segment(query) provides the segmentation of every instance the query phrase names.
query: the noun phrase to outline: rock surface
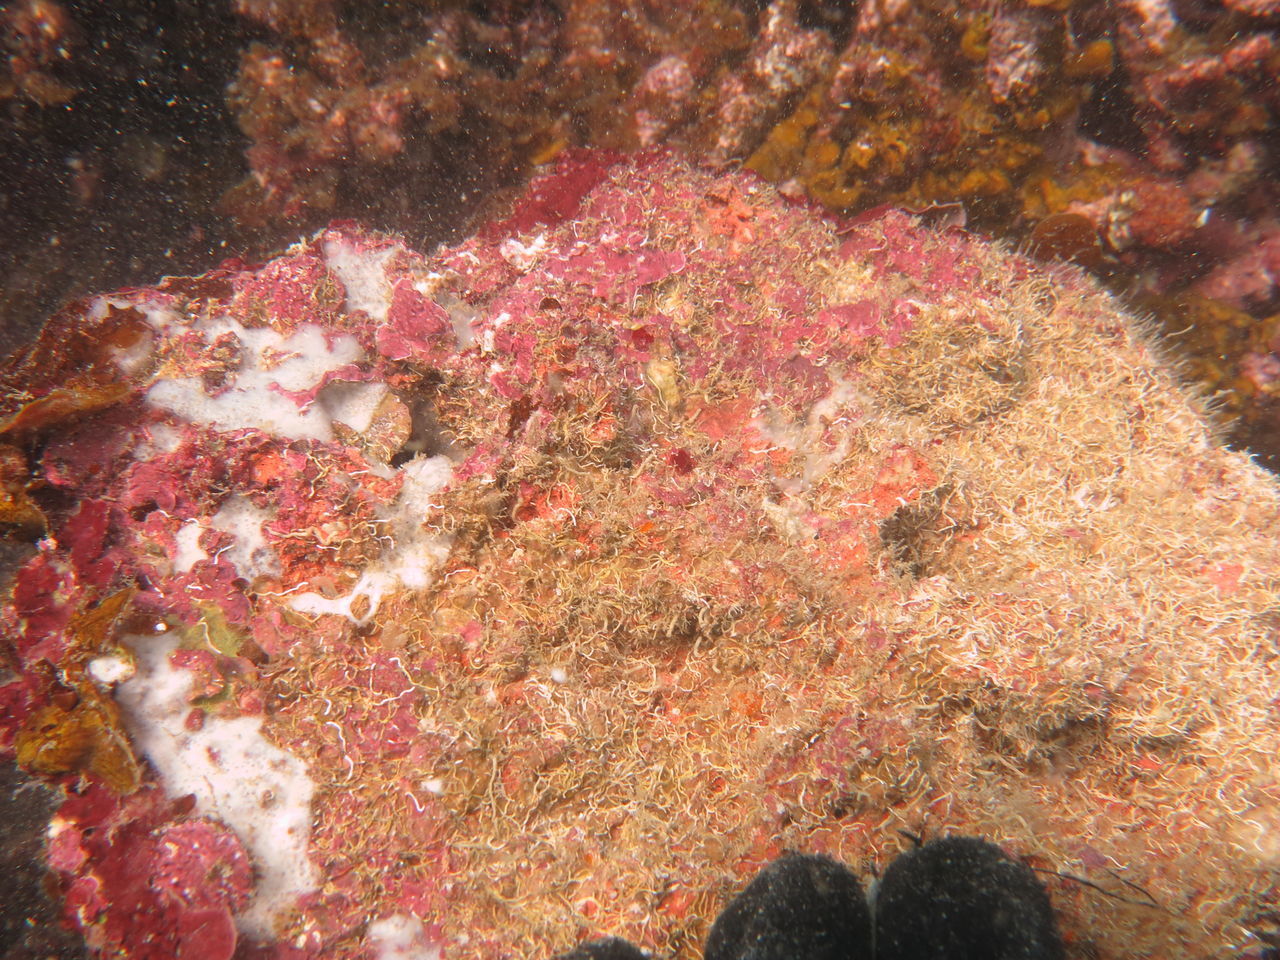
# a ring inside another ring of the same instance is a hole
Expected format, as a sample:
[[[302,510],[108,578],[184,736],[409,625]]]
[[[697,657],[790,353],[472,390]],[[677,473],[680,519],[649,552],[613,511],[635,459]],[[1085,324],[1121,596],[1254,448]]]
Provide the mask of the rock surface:
[[[174,957],[198,942],[241,957],[366,957],[390,941],[447,957],[548,956],[588,937],[616,933],[664,956],[695,957],[711,921],[743,882],[786,848],[828,854],[865,873],[910,844],[899,832],[983,834],[1045,871],[1070,957],[1261,956],[1280,882],[1280,705],[1275,698],[1280,490],[1271,476],[1217,443],[1202,411],[1130,317],[1073,267],[1051,271],[957,229],[934,230],[893,209],[838,223],[787,200],[748,174],[710,174],[660,151],[615,164],[604,154],[567,154],[504,219],[461,245],[424,257],[397,240],[339,224],[274,259],[98,297],[65,310],[3,376],[0,520],[47,534],[13,582],[3,614],[8,660],[0,744],[66,793],[49,844],[71,915],[93,946],[129,957]],[[200,838],[196,854],[174,856],[172,838]]]

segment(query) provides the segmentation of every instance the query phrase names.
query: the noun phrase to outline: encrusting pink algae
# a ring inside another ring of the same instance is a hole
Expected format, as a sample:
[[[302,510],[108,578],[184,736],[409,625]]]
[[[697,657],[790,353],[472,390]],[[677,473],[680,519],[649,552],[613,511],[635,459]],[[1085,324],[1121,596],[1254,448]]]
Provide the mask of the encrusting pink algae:
[[[629,157],[567,152],[502,221],[431,255],[342,223],[260,265],[240,264],[89,299],[63,312],[0,379],[0,502],[5,520],[44,533],[37,555],[16,575],[2,615],[10,679],[0,690],[0,744],[66,794],[48,843],[70,920],[103,955],[133,958],[365,958],[394,943],[425,957],[548,957],[591,935],[622,935],[663,957],[696,957],[710,922],[744,880],[786,848],[830,854],[867,875],[910,843],[903,835],[983,834],[1044,872],[1071,958],[1260,957],[1273,936],[1280,881],[1280,703],[1275,694],[1280,490],[1271,476],[1217,442],[1204,410],[1116,302],[1074,267],[1045,268],[988,241],[887,209],[842,222],[785,199],[751,174],[705,172],[661,150]]]

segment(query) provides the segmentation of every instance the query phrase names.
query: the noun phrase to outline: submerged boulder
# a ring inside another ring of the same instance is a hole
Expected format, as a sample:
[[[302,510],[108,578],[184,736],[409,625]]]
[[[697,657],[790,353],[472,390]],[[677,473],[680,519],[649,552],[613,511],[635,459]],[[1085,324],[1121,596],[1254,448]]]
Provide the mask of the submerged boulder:
[[[867,870],[910,846],[903,834],[982,834],[1044,871],[1070,957],[1215,957],[1261,950],[1280,881],[1280,701],[1276,701],[1280,491],[1273,477],[1218,443],[1203,403],[1183,388],[1139,323],[1075,268],[1048,268],[958,229],[936,230],[895,209],[840,222],[786,200],[752,175],[702,171],[665,152],[625,159],[573,153],[533,184],[508,218],[429,256],[351,225],[336,225],[264,265],[237,264],[73,304],[3,376],[0,521],[45,534],[9,589],[0,744],[67,793],[50,852],[72,918],[96,947],[127,957],[170,955],[214,917],[222,955],[357,958],[388,945],[451,957],[549,956],[591,936],[618,935],[664,955],[692,957],[731,894],[784,849],[821,853]],[[148,854],[153,872],[181,861],[184,878],[138,884],[121,844],[184,834],[182,823],[222,824],[223,858]],[[254,868],[201,893],[189,871],[233,855]]]

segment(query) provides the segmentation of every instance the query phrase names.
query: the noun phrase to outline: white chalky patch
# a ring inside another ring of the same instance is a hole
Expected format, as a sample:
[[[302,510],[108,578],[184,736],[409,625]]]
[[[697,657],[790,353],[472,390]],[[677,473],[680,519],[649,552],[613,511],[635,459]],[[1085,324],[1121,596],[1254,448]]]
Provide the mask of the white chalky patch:
[[[113,360],[122,374],[127,377],[139,375],[153,354],[153,344],[149,337],[143,336],[130,346],[124,347],[113,347],[110,352]]]
[[[394,589],[395,579],[384,572],[367,569],[360,577],[349,593],[344,596],[328,598],[314,592],[299,593],[291,599],[290,604],[297,611],[313,615],[329,614],[345,617],[359,626],[365,626],[373,619],[384,595]]]
[[[433,500],[447,485],[452,476],[452,464],[448,457],[442,455],[431,457],[418,457],[405,464],[401,469],[404,480],[400,495],[383,518],[390,523],[395,545],[383,559],[386,571],[409,589],[424,589],[432,580],[432,571],[446,560],[452,543],[451,538],[424,527],[422,521],[437,505]]]
[[[91,301],[86,316],[92,321],[101,321],[113,310],[137,310],[154,331],[164,331],[179,320],[177,313],[167,306],[149,301],[136,302],[131,298],[119,296],[100,296]],[[137,375],[153,355],[154,339],[144,335],[131,345],[124,347],[113,346],[108,349],[112,359],[122,374],[129,376]]]
[[[148,460],[155,456],[175,452],[182,443],[182,434],[177,428],[165,423],[155,423],[148,426],[143,436],[135,446],[134,451],[136,458],[143,461]]]
[[[115,695],[135,743],[157,771],[169,797],[195,795],[198,814],[219,820],[235,831],[253,859],[257,880],[253,899],[237,920],[242,931],[260,939],[275,939],[274,920],[302,894],[317,888],[318,872],[307,856],[314,786],[302,762],[262,737],[260,717],[220,718],[209,713],[198,731],[186,729],[185,721],[192,708],[187,701],[193,674],[173,667],[168,659],[179,643],[176,634],[159,637],[132,636],[125,639],[136,655],[137,674],[117,687]]]
[[[177,312],[167,306],[149,303],[140,305],[149,324],[158,331],[163,332],[180,322]]]
[[[208,559],[208,554],[199,544],[199,539],[204,530],[203,524],[196,520],[189,520],[175,533],[175,545],[172,560],[174,574],[190,572],[197,562]]]
[[[812,406],[803,421],[793,419],[768,406],[751,422],[766,444],[793,451],[804,460],[804,470],[798,482],[780,483],[782,487],[792,486],[798,489],[786,491],[795,494],[815,484],[847,456],[852,442],[852,427],[835,430],[837,442],[834,448],[828,450],[823,441],[829,425],[841,426],[848,421],[847,408],[859,399],[857,391],[849,381],[837,379],[828,394]]]
[[[279,557],[267,541],[262,526],[274,517],[270,510],[257,507],[247,497],[233,496],[226,500],[210,521],[210,526],[231,535],[234,539],[232,545],[219,552],[218,556],[234,565],[238,575],[252,583],[258,576],[279,574]]]
[[[432,296],[435,302],[449,313],[453,329],[457,350],[465,350],[475,342],[475,331],[481,321],[480,313],[462,299],[455,297],[446,291],[440,291]],[[425,288],[418,291],[426,293]],[[419,288],[419,284],[415,284],[415,289]]]
[[[433,497],[446,487],[452,474],[452,465],[448,457],[416,457],[399,470],[404,479],[400,495],[380,517],[387,525],[391,543],[379,559],[364,570],[347,595],[332,598],[310,591],[297,594],[289,601],[294,610],[312,615],[331,614],[345,617],[361,627],[371,622],[384,596],[401,587],[418,591],[432,583],[435,569],[447,559],[453,539],[423,526],[423,518],[434,508]]]
[[[389,391],[387,384],[380,382],[358,382],[336,381],[325,386],[318,395],[317,400],[332,421],[340,422],[359,433],[363,433],[371,426],[378,407]]]
[[[375,250],[361,249],[344,239],[331,238],[325,241],[323,248],[327,266],[343,285],[346,295],[345,305],[348,312],[360,310],[379,323],[386,321],[391,299],[391,289],[386,279],[386,263],[390,257],[403,249],[397,245]]]
[[[438,960],[441,954],[440,945],[430,941],[420,920],[408,915],[400,914],[382,918],[368,925],[368,941],[376,947],[378,960]]]
[[[515,237],[509,238],[499,245],[499,253],[505,260],[521,272],[526,272],[532,268],[548,247],[545,231],[530,239],[527,243]]]
[[[105,655],[91,659],[87,666],[87,671],[92,679],[101,685],[110,686],[123,682],[131,678],[136,671],[133,661],[120,655]]]
[[[147,401],[190,422],[210,425],[226,430],[251,428],[291,439],[332,440],[331,416],[319,403],[301,407],[281,391],[305,393],[318,385],[326,374],[363,359],[363,352],[355,338],[345,335],[329,338],[317,325],[303,324],[286,339],[269,327],[246,328],[231,318],[220,318],[195,325],[210,344],[229,332],[239,344],[239,368],[229,374],[215,397],[208,394],[200,377],[160,379],[147,391]]]

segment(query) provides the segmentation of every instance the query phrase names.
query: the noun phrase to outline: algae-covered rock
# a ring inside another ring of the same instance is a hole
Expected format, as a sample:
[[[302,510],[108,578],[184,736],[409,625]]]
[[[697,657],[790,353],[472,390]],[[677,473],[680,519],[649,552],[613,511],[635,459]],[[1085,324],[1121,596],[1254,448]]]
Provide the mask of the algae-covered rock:
[[[785,200],[749,174],[710,174],[662,152],[614,164],[598,154],[566,155],[509,215],[461,245],[423,256],[396,239],[337,225],[272,260],[94,298],[61,315],[5,376],[0,438],[31,476],[6,478],[48,525],[38,553],[16,576],[3,614],[11,661],[0,739],[58,759],[33,768],[67,790],[56,869],[90,943],[129,958],[173,953],[211,916],[227,951],[226,911],[267,956],[354,958],[393,940],[452,957],[549,956],[593,935],[620,935],[662,956],[695,957],[713,918],[748,877],[786,848],[837,857],[865,875],[921,835],[982,834],[1044,872],[1070,957],[1222,957],[1261,947],[1280,881],[1280,714],[1276,699],[1279,489],[1271,476],[1217,443],[1204,411],[1116,302],[1072,267],[1051,271],[958,229],[934,231],[896,210],[838,223]],[[122,845],[197,820],[225,824],[254,865],[256,889],[185,900],[189,880],[138,885]]]

